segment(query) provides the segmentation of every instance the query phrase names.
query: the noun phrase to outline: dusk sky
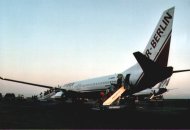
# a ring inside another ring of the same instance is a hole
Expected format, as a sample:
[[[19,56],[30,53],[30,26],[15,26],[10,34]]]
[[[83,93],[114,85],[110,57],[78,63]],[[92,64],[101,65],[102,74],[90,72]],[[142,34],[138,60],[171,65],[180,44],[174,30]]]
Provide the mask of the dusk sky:
[[[132,53],[136,51],[143,52],[150,38],[152,33],[164,10],[175,6],[173,26],[169,59],[168,65],[174,67],[174,70],[183,69],[190,69],[190,0],[0,0],[0,72],[0,76],[7,78],[47,85],[53,86],[64,85],[65,83],[122,72],[136,63],[136,61]],[[167,98],[190,98],[190,72],[173,74],[168,89],[174,89],[170,91],[164,96]],[[0,81],[0,93],[4,94],[10,92],[17,94],[22,94],[26,96],[36,95],[47,89],[4,81]]]

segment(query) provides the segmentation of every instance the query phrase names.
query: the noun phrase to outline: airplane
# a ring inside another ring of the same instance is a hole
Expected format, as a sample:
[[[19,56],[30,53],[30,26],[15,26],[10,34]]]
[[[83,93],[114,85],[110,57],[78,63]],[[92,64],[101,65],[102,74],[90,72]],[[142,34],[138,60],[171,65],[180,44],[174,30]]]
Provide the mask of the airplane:
[[[170,90],[174,90],[172,89],[167,89],[166,87],[168,86],[170,79],[170,78],[167,79],[159,83],[157,87],[157,84],[156,87],[150,88],[148,88],[139,92],[133,94],[134,97],[135,95],[135,98],[139,100],[139,98],[145,100],[151,100],[158,97],[162,97],[163,99],[163,96],[162,96],[164,93],[169,91]],[[63,93],[62,91],[57,91],[59,92],[53,91],[49,93],[43,96],[42,97],[42,93],[38,96],[40,96],[39,100],[43,101],[52,100],[58,100],[62,99]],[[47,92],[46,90],[45,93]]]
[[[190,69],[182,70],[176,70],[174,71],[172,66],[167,66],[168,62],[172,30],[172,26],[174,17],[174,12],[175,6],[164,11],[150,39],[146,47],[145,48],[143,53],[139,52],[134,52],[133,54],[137,61],[137,63],[128,69],[127,69],[120,73],[101,77],[74,82],[63,85],[58,90],[54,96],[56,97],[56,94],[59,96],[62,95],[66,100],[70,99],[74,102],[78,101],[82,99],[92,99],[98,101],[100,105],[107,106],[112,104],[120,97],[126,96],[130,97],[134,94],[146,89],[154,87],[157,84],[167,79],[173,75],[171,74],[182,72],[190,71]],[[50,89],[54,89],[56,87],[22,81],[0,77],[1,80],[3,80],[35,86],[42,87]],[[113,91],[106,92],[112,89]]]
[[[140,97],[141,99],[142,100],[152,100],[158,97],[162,98],[163,100],[163,94],[169,91],[170,90],[174,90],[172,89],[167,89],[166,87],[168,86],[170,79],[170,78],[167,79],[159,83],[157,87],[157,84],[156,86],[152,88],[148,88],[139,92],[132,94],[137,97],[138,101]]]

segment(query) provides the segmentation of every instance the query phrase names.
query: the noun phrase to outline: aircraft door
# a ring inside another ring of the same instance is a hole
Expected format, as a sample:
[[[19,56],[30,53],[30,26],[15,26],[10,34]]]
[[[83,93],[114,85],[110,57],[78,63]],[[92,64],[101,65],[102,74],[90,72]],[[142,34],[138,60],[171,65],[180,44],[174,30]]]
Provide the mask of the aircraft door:
[[[123,75],[122,74],[118,74],[117,79],[117,89],[121,87],[122,85],[123,87]]]

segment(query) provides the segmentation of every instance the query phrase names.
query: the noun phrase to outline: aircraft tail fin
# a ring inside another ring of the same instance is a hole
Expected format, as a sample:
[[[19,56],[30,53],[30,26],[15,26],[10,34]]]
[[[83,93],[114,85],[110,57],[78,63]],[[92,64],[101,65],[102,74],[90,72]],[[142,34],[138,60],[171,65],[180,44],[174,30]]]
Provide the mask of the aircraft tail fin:
[[[171,8],[164,11],[152,35],[143,53],[145,55],[150,59],[157,63],[161,66],[167,66],[169,53],[171,37],[172,28],[174,13],[174,7]]]

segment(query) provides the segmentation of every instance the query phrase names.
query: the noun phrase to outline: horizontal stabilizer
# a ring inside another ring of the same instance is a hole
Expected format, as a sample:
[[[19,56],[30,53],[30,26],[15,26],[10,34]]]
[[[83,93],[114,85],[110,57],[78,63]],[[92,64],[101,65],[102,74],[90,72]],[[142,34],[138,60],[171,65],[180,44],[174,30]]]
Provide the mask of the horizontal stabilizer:
[[[140,52],[136,52],[134,53],[133,53],[137,61],[141,67],[143,71],[147,81],[149,81],[149,86],[152,86],[158,83],[159,82],[163,81],[165,79],[170,77],[173,73],[173,67],[165,67],[158,64],[158,63],[151,60],[147,57],[141,53]]]
[[[178,70],[172,72],[174,73],[185,72],[190,71],[190,69],[186,69],[188,70]]]
[[[133,53],[137,61],[141,67],[144,73],[146,73],[151,72],[151,71],[160,69],[161,67],[158,65],[153,61],[148,58],[143,54],[140,52],[136,52],[134,53]]]

